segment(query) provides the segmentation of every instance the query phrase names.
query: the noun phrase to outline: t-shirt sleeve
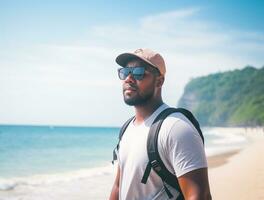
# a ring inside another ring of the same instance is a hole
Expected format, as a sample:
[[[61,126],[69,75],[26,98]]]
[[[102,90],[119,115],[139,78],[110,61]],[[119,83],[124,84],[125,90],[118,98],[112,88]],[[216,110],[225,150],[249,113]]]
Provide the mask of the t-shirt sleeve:
[[[187,120],[177,119],[179,120],[172,119],[165,120],[163,124],[163,133],[159,135],[160,139],[160,145],[162,150],[160,151],[161,157],[165,165],[168,169],[178,177],[179,177],[191,171],[198,169],[207,167],[207,162],[203,144],[202,140],[198,132],[194,126]]]

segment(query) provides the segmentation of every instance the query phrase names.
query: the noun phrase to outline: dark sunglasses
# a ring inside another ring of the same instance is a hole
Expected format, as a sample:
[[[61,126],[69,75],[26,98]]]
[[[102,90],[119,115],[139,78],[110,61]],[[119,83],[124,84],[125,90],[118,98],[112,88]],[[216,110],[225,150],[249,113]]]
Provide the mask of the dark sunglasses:
[[[145,72],[145,67],[138,66],[136,67],[127,67],[119,68],[118,71],[118,75],[121,80],[125,80],[129,75],[130,73],[134,79],[137,80],[142,80],[144,76]]]

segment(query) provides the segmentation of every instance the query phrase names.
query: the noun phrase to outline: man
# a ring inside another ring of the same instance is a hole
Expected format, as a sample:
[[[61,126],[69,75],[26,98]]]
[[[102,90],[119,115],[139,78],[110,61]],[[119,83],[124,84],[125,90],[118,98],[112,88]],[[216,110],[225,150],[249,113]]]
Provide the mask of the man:
[[[149,49],[139,49],[132,53],[123,53],[116,58],[116,62],[123,68],[118,69],[118,74],[123,84],[123,95],[125,103],[135,108],[135,117],[128,126],[119,144],[118,157],[118,168],[116,177],[109,200],[163,200],[168,198],[164,185],[160,177],[152,170],[146,183],[142,185],[141,180],[149,160],[147,153],[147,138],[150,126],[159,113],[168,107],[162,100],[162,88],[164,81],[166,70],[165,63],[161,55]],[[198,132],[191,122],[184,116],[180,113],[173,113],[166,118],[163,123],[160,130],[158,140],[158,147],[159,153],[164,164],[171,173],[176,174],[183,195],[186,200],[210,200],[211,198],[208,180],[207,163],[202,140]],[[176,199],[177,194],[171,186],[169,189],[174,195],[173,199]]]

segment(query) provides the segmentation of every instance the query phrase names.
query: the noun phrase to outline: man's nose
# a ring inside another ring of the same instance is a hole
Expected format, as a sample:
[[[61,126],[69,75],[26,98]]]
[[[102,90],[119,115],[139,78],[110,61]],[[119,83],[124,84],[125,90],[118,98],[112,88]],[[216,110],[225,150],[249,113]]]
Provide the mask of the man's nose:
[[[127,83],[131,82],[129,83],[134,82],[136,81],[132,75],[132,73],[129,73],[125,80],[126,84]]]

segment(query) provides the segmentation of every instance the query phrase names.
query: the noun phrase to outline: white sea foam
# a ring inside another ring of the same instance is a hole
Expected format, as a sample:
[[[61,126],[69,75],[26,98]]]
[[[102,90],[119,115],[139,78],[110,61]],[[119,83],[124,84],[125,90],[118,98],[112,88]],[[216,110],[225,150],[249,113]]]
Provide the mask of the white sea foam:
[[[74,171],[62,173],[52,174],[35,175],[31,176],[24,177],[4,178],[0,178],[0,191],[4,191],[13,190],[17,187],[20,186],[42,186],[55,183],[62,182],[69,182],[82,179],[91,178],[96,176],[105,175],[109,175],[113,173],[113,166],[109,164],[108,166],[86,169],[82,169]]]
[[[63,200],[61,199],[70,200],[84,200],[88,199],[99,200],[104,200],[108,198],[114,181],[114,175],[116,170],[116,166],[109,165],[104,167],[90,169],[86,169],[65,173],[55,174],[51,174],[19,178],[0,180],[2,190],[0,190],[0,200]]]
[[[209,156],[215,155],[234,150],[239,149],[246,145],[248,142],[248,140],[246,136],[246,130],[243,128],[206,128],[205,127],[204,132],[207,136],[209,138],[207,142],[205,150],[208,157]]]

